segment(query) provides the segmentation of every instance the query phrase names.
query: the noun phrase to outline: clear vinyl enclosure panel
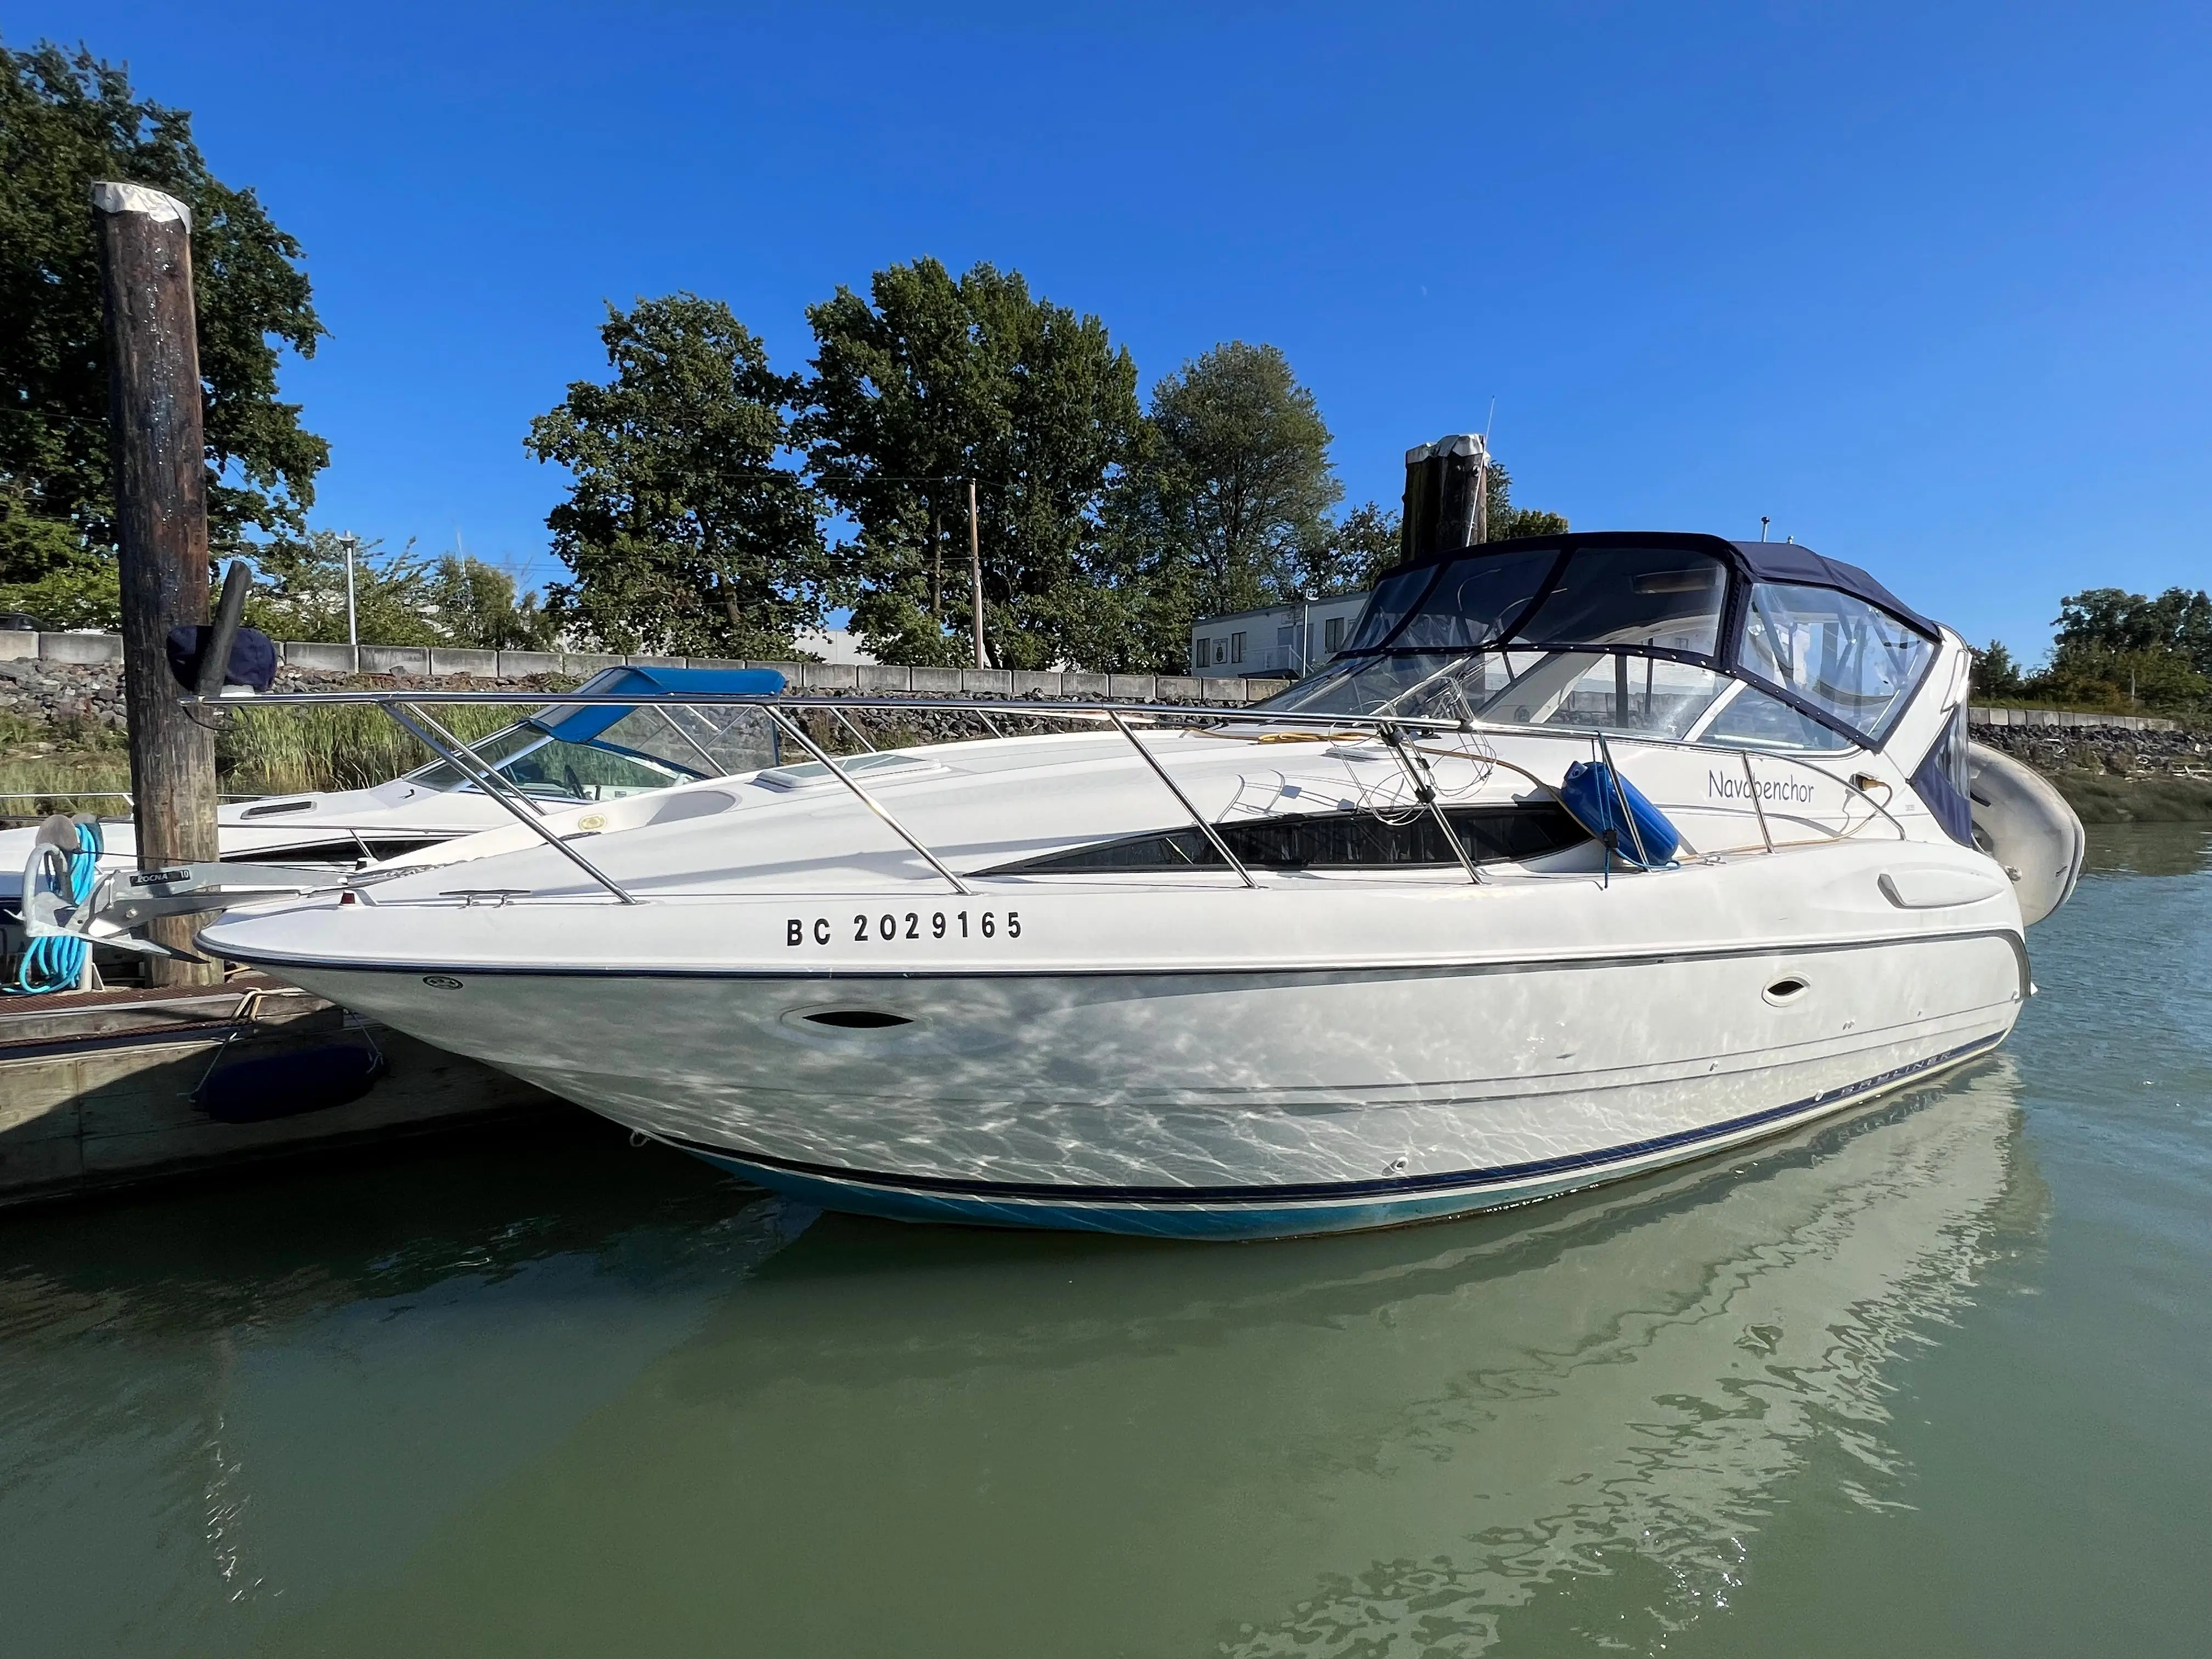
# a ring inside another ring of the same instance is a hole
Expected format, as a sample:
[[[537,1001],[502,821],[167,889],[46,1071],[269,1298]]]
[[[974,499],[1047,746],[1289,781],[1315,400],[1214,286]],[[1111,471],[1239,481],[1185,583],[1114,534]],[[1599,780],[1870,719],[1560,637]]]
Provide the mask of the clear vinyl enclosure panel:
[[[1583,546],[1565,556],[1547,547],[1467,556],[1397,573],[1381,583],[1344,658],[1263,706],[1300,712],[1475,720],[1487,723],[1577,729],[1799,751],[1842,751],[1855,743],[1802,704],[1873,741],[1918,684],[1936,651],[1933,640],[1884,611],[1850,594],[1818,586],[1735,582],[1747,596],[1735,637],[1729,640],[1730,568],[1716,556],[1679,546]],[[1745,677],[1767,681],[1788,696],[1775,696]]]
[[[757,709],[724,706],[685,707],[659,701],[627,711],[580,742],[559,736],[564,729],[601,726],[588,706],[550,706],[535,717],[472,745],[481,763],[525,793],[544,799],[609,799],[710,777],[742,774],[775,764],[777,755],[768,719]],[[441,761],[407,775],[409,781],[441,791],[475,787],[452,763]]]

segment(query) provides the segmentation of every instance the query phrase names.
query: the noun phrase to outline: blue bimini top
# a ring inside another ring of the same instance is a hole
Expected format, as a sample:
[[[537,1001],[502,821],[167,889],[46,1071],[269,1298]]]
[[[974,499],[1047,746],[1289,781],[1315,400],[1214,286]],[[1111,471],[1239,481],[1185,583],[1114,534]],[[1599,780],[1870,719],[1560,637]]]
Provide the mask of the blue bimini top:
[[[579,693],[601,696],[635,692],[643,696],[696,694],[772,696],[785,690],[785,677],[774,670],[732,670],[658,666],[621,666],[604,671],[575,690]],[[572,743],[587,743],[633,712],[634,706],[601,705],[575,708],[550,721],[531,720],[556,738]],[[557,693],[548,700],[558,707]]]

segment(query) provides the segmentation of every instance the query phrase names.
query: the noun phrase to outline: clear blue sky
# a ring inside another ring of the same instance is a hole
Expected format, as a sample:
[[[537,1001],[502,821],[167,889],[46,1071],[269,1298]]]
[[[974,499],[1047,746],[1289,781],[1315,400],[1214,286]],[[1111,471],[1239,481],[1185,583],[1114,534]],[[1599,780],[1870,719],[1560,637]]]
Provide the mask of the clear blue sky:
[[[283,383],[334,447],[315,517],[398,544],[411,535],[552,573],[542,520],[562,482],[520,448],[527,420],[600,368],[601,303],[686,288],[726,300],[793,370],[810,355],[803,306],[916,254],[1019,268],[1045,295],[1103,317],[1151,380],[1222,338],[1273,341],[1318,394],[1351,500],[1396,497],[1406,445],[1495,417],[1520,503],[1564,510],[1577,525],[1784,533],[1859,563],[1970,635],[2039,653],[2062,592],[2212,583],[2211,9],[2200,5],[1295,6],[325,6],[0,1],[0,32],[15,46],[49,35],[129,63],[141,92],[187,109],[218,176],[254,187],[303,245],[331,340]]]

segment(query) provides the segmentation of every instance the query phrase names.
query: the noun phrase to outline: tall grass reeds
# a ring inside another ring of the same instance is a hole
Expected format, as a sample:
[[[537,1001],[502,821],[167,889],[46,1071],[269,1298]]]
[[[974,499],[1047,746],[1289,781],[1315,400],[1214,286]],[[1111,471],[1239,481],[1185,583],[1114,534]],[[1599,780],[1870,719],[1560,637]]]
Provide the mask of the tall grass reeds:
[[[371,787],[428,763],[434,757],[380,709],[365,704],[288,708],[227,709],[217,735],[218,787],[225,797],[313,793]],[[0,818],[22,821],[58,812],[129,817],[130,768],[123,735],[103,728],[55,728],[0,713]],[[533,712],[530,706],[433,705],[433,716],[465,741],[475,742]]]
[[[218,741],[218,769],[224,792],[237,794],[296,793],[370,787],[430,763],[435,757],[378,707],[340,704],[279,708],[240,708],[227,711]],[[532,713],[526,706],[430,705],[428,711],[447,730],[471,744]]]

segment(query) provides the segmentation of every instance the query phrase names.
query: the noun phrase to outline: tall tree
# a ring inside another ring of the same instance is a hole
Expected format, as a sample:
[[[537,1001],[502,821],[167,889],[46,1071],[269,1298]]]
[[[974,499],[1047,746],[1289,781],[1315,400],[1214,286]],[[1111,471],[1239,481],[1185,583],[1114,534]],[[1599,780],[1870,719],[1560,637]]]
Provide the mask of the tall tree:
[[[541,461],[562,465],[574,477],[569,496],[547,516],[555,552],[574,577],[549,589],[550,608],[561,623],[611,649],[737,657],[790,656],[796,632],[818,627],[842,591],[841,571],[824,546],[817,517],[817,497],[790,465],[791,414],[801,382],[771,369],[763,344],[722,303],[682,292],[610,312],[600,332],[614,375],[611,383],[573,382],[562,404],[533,420],[525,447]]]
[[[556,632],[553,618],[542,608],[535,592],[520,592],[514,576],[495,566],[465,553],[442,555],[428,580],[428,595],[439,627],[453,645],[474,648],[515,651],[547,649]]]
[[[1492,540],[1565,534],[1571,528],[1566,516],[1543,509],[1515,507],[1511,501],[1512,478],[1509,470],[1493,459],[1487,481],[1487,536]]]
[[[1974,691],[1982,698],[2014,696],[2021,694],[2024,676],[2008,647],[2002,641],[1993,639],[1984,648],[1972,651],[1972,681]]]
[[[300,408],[276,397],[280,349],[311,356],[324,330],[313,307],[298,242],[275,227],[253,192],[215,179],[192,139],[188,114],[136,96],[124,69],[44,42],[28,52],[0,51],[0,605],[99,611],[112,592],[112,483],[100,282],[88,185],[104,178],[150,185],[181,199],[193,210],[191,242],[207,453],[210,543],[219,553],[238,547],[244,530],[299,532],[329,447],[300,424]]]
[[[247,603],[246,622],[280,640],[343,643],[348,640],[347,560],[343,538],[327,530],[273,537],[252,550],[257,580]],[[436,623],[431,567],[410,544],[396,552],[388,552],[374,538],[356,547],[353,573],[355,625],[363,645],[424,645],[449,643],[448,633]]]
[[[2059,653],[2091,650],[2114,653],[2167,652],[2185,661],[2193,672],[2212,676],[2212,594],[2175,586],[2153,599],[2112,587],[2088,590],[2061,599],[2055,646]]]
[[[1147,421],[1152,440],[1139,489],[1154,532],[1191,568],[1197,605],[1209,614],[1252,608],[1297,592],[1304,568],[1327,546],[1332,529],[1326,514],[1343,494],[1328,459],[1332,438],[1310,391],[1297,383],[1284,353],[1272,345],[1233,341],[1221,343],[1162,379],[1153,390]]]
[[[2094,589],[2063,597],[2052,654],[2045,668],[2022,689],[2038,696],[2073,703],[2148,707],[2178,711],[2204,708],[2212,698],[2212,594],[2174,586],[2154,598],[2115,588]]]
[[[1401,551],[1401,516],[1371,500],[1347,511],[1316,546],[1301,551],[1293,586],[1298,593],[1323,598],[1354,592],[1373,586],[1383,570],[1398,561]]]
[[[823,493],[860,527],[856,550],[866,589],[854,606],[854,626],[878,653],[908,662],[973,661],[967,528],[968,484],[975,483],[986,606],[985,645],[992,661],[1015,668],[1089,662],[1114,623],[1102,617],[1105,499],[1137,436],[1135,364],[1097,319],[1032,295],[1020,274],[980,264],[956,280],[939,261],[926,258],[874,273],[866,298],[844,289],[807,311],[817,346],[803,429]]]

